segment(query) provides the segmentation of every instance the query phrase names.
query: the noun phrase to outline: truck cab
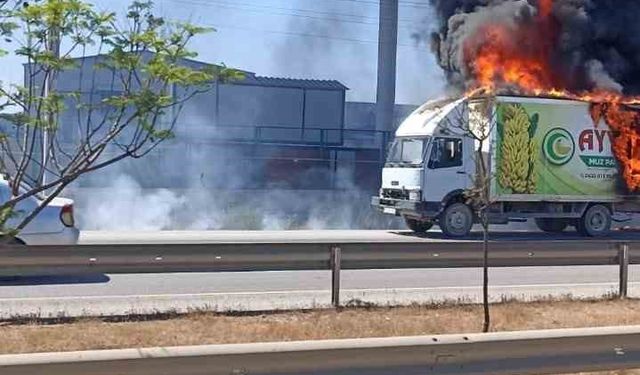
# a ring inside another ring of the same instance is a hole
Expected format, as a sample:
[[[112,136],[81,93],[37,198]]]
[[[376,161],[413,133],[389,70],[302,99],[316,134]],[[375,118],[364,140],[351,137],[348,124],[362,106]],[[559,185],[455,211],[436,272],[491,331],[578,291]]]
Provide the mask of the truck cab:
[[[430,102],[417,109],[402,123],[396,132],[396,138],[390,146],[382,175],[382,184],[379,195],[372,198],[372,204],[384,213],[403,217],[409,228],[416,232],[426,232],[437,222],[445,234],[455,236],[467,234],[473,224],[474,216],[470,209],[465,204],[464,193],[472,184],[475,171],[474,154],[474,140],[466,135],[465,127],[468,122],[468,113],[466,99]]]

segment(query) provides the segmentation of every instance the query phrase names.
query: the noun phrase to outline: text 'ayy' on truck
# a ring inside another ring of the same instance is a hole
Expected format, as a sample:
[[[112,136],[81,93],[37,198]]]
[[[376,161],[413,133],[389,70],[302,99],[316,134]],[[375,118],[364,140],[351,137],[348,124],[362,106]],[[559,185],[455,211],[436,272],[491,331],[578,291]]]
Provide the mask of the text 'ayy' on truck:
[[[561,232],[571,226],[584,236],[596,237],[608,235],[613,219],[626,219],[640,211],[640,197],[630,192],[620,172],[619,160],[614,156],[612,133],[604,118],[593,119],[590,102],[571,100],[505,96],[487,98],[449,100],[427,103],[410,115],[398,128],[395,139],[388,152],[379,196],[373,198],[371,203],[385,213],[403,217],[409,228],[416,232],[426,232],[436,223],[448,237],[466,237],[478,220],[465,195],[473,185],[477,174],[476,158],[479,142],[467,132],[458,130],[474,128],[474,121],[487,122],[490,131],[484,151],[490,184],[490,206],[486,214],[491,225],[534,219],[538,227],[545,232]]]

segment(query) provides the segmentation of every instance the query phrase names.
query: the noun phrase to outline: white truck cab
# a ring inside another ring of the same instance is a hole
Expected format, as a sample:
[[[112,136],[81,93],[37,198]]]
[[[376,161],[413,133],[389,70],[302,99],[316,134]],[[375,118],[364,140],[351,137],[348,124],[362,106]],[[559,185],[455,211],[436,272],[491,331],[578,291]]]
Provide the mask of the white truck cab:
[[[451,200],[463,203],[463,193],[472,184],[475,171],[474,154],[475,141],[462,131],[468,116],[464,99],[429,102],[414,111],[397,129],[394,140],[390,147],[382,175],[382,185],[379,197],[373,197],[373,205],[378,207],[385,213],[403,217],[410,228],[417,232],[424,232],[431,228]],[[458,232],[466,232],[473,223],[473,216],[468,208],[462,205],[453,208],[449,219],[453,225],[441,229],[454,235]]]

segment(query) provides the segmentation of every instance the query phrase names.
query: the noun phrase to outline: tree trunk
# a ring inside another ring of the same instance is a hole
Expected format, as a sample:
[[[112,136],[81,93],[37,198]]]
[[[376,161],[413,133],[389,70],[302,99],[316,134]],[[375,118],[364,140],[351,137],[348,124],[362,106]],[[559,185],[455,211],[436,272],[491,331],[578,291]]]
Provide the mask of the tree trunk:
[[[483,239],[483,308],[484,312],[483,331],[484,333],[489,332],[490,326],[489,293],[488,295],[489,275],[489,269],[488,260],[489,250],[488,219],[486,213],[483,209],[482,215]]]

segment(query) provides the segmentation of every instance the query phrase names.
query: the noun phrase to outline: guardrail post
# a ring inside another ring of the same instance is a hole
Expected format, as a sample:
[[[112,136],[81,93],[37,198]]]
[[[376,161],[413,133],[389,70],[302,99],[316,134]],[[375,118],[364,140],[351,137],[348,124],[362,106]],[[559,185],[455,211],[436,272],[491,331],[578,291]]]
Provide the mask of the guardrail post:
[[[623,299],[627,298],[628,292],[628,278],[629,256],[629,245],[625,243],[626,244],[620,244],[618,250],[619,272],[619,298]]]
[[[331,246],[331,257],[330,264],[332,275],[332,280],[331,301],[334,308],[340,307],[340,281],[341,259],[341,248],[337,246]]]

